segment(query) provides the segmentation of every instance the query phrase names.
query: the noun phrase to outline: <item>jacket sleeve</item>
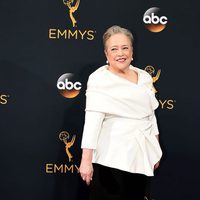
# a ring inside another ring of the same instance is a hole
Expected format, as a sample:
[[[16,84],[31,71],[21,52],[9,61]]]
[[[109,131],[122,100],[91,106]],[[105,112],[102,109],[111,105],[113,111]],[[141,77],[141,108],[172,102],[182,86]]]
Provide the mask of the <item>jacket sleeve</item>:
[[[155,113],[154,111],[151,117],[152,125],[152,132],[154,135],[158,135],[159,133],[158,124],[157,123],[157,119]]]
[[[96,149],[97,144],[98,140],[98,137],[100,133],[102,124],[105,116],[105,114],[101,112],[87,111],[86,110],[85,117],[85,121],[84,126],[82,139],[81,146],[82,150],[83,148],[92,149]]]

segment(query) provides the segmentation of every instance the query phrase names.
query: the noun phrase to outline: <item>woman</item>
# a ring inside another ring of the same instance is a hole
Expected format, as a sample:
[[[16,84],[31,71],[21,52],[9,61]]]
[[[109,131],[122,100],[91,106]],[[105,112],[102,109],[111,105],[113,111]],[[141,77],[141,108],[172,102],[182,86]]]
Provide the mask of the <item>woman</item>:
[[[103,38],[105,53],[107,60],[107,65],[101,67],[91,74],[88,81],[86,95],[86,109],[85,122],[82,141],[82,158],[80,168],[80,174],[83,179],[89,186],[91,182],[91,193],[90,198],[93,200],[107,200],[130,199],[143,200],[147,176],[152,176],[155,169],[159,166],[159,162],[162,154],[158,139],[158,130],[157,123],[154,111],[158,106],[158,102],[155,97],[152,86],[152,77],[145,71],[135,67],[130,64],[133,59],[133,36],[129,30],[116,26],[112,26],[104,33]]]

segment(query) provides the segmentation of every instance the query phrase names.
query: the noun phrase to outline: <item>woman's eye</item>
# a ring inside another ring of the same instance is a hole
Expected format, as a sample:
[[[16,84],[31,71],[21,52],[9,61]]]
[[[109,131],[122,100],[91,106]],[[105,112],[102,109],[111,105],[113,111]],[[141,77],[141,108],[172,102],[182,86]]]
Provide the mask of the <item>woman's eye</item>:
[[[128,49],[128,47],[123,47],[124,50]]]
[[[116,48],[112,48],[111,51],[116,51],[118,49]]]

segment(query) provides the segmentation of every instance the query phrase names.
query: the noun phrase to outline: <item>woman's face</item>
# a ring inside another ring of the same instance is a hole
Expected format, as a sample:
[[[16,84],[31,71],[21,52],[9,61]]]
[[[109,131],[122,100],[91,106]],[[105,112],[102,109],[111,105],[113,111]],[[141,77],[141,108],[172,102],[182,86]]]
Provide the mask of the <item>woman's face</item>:
[[[132,45],[130,40],[125,34],[119,33],[114,35],[113,35],[106,41],[106,45],[105,54],[107,59],[109,63],[109,69],[117,72],[120,71],[124,71],[128,69],[132,59],[133,53]]]

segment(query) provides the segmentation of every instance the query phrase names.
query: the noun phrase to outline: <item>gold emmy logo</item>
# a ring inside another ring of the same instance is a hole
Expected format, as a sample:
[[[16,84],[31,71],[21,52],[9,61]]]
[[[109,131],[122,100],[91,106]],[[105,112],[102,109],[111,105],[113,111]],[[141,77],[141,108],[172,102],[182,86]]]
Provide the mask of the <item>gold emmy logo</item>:
[[[153,66],[149,65],[145,67],[145,71],[149,73],[152,77],[153,81],[153,84],[156,82],[157,82],[160,76],[161,70],[161,69],[158,70],[155,76],[154,77],[155,71],[155,70]],[[154,93],[157,93],[158,92],[154,86],[154,84],[153,87]]]
[[[73,15],[76,10],[78,9],[80,2],[80,0],[77,0],[75,4],[74,5],[74,0],[63,0],[64,5],[66,5],[69,9],[69,15],[72,22],[73,27],[76,27],[77,22]]]
[[[59,135],[59,139],[65,143],[66,153],[68,157],[69,161],[70,162],[71,162],[73,157],[69,150],[73,145],[75,141],[76,137],[76,135],[73,135],[72,139],[70,140],[72,141],[69,141],[70,137],[70,134],[66,131],[62,131]]]
[[[74,15],[77,10],[79,9],[80,1],[81,0],[62,0],[63,5],[64,4],[63,8],[67,10],[67,16],[69,16],[67,20],[68,20],[70,24],[72,24],[71,28],[57,28],[53,27],[49,28],[48,33],[48,38],[55,40],[53,39],[59,40],[57,39],[74,40],[84,40],[93,41],[95,38],[96,32],[97,31],[92,29],[87,27],[88,28],[81,29],[77,28],[78,26],[77,20],[76,20]]]

